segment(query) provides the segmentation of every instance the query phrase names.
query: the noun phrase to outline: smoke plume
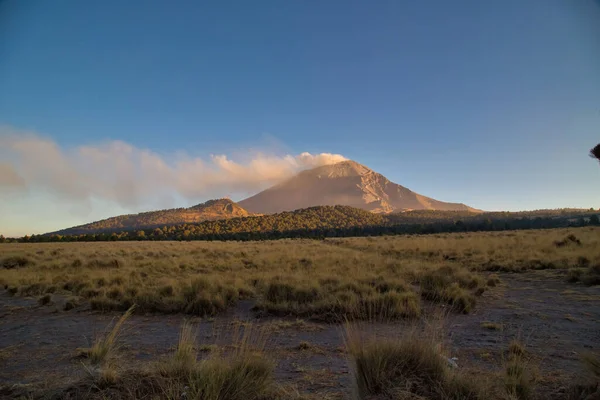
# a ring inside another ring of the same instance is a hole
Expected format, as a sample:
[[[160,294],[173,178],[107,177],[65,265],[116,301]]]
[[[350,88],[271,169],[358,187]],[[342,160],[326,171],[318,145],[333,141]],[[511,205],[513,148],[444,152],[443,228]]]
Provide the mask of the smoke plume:
[[[229,193],[251,193],[281,181],[302,170],[345,160],[344,156],[329,153],[313,154],[308,153],[280,156],[256,153],[248,160],[236,161],[224,155],[213,155],[205,159],[180,155],[174,160],[147,149],[138,148],[121,141],[112,141],[96,145],[89,145],[72,148],[63,148],[52,140],[35,134],[18,132],[7,129],[0,129],[0,192],[6,192],[33,189],[43,189],[61,199],[67,199],[71,202],[89,201],[93,198],[103,200],[113,201],[126,208],[135,208],[140,205],[155,204],[156,200],[177,196],[192,201],[223,196]]]

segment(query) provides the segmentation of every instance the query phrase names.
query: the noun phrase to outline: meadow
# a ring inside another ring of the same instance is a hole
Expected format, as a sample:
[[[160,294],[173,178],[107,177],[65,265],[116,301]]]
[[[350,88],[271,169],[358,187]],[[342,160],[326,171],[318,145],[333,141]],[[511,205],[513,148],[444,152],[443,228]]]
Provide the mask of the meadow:
[[[341,354],[348,359],[353,371],[352,395],[359,398],[434,399],[535,398],[526,358],[516,342],[502,354],[503,366],[499,371],[482,373],[477,384],[448,367],[441,338],[424,327],[440,309],[449,318],[469,318],[493,299],[514,276],[541,276],[531,284],[544,291],[544,274],[551,273],[556,282],[582,289],[600,284],[600,227],[562,229],[347,238],[316,240],[289,239],[257,242],[136,242],[0,244],[0,282],[8,299],[33,298],[37,303],[36,310],[52,306],[59,315],[120,315],[128,310],[122,324],[146,314],[157,320],[169,317],[221,319],[244,304],[261,329],[280,317],[285,329],[301,331],[312,324],[329,333],[332,326],[342,330]],[[283,389],[273,382],[274,361],[257,355],[266,345],[248,346],[252,324],[244,324],[236,345],[212,357],[199,360],[193,325],[184,322],[175,351],[149,370],[124,372],[109,363],[120,325],[116,324],[114,334],[99,335],[84,353],[86,362],[99,367],[83,379],[87,391],[85,397],[71,387],[70,398],[187,398],[208,399],[299,398],[312,395]],[[373,325],[412,327],[412,335],[404,327],[402,334],[380,337]],[[575,400],[592,393],[589,384],[569,393]],[[311,352],[320,347],[307,342],[296,349]],[[501,330],[500,324],[481,322],[482,329]],[[596,365],[592,355],[580,365]]]

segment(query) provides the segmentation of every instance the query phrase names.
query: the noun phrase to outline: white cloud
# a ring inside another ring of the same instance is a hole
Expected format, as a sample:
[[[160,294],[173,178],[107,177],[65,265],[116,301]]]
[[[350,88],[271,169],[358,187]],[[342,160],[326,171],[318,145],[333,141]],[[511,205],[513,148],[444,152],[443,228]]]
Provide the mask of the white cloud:
[[[19,188],[23,187],[25,183],[22,177],[14,170],[13,166],[7,163],[0,162],[0,187]]]
[[[35,134],[17,131],[7,128],[0,128],[0,191],[44,190],[64,201],[77,205],[90,204],[92,199],[114,202],[124,208],[133,209],[164,204],[165,199],[182,198],[192,201],[224,196],[229,193],[251,193],[281,181],[302,170],[345,160],[342,155],[326,153],[316,154],[305,153],[281,156],[255,153],[250,160],[236,161],[224,155],[213,155],[207,159],[182,155],[171,161],[150,150],[135,147],[122,141],[112,141],[100,144],[81,146],[73,148],[63,148],[52,140]]]

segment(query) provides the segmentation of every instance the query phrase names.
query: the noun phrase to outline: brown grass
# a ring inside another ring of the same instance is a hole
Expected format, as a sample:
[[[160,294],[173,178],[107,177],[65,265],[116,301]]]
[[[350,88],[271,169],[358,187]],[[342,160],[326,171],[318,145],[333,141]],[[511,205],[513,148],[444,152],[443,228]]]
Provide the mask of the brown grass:
[[[502,331],[502,325],[498,323],[495,323],[486,321],[481,323],[481,327],[485,329],[492,330]]]
[[[509,346],[507,359],[505,360],[504,373],[504,385],[506,398],[512,400],[528,400],[532,398],[536,381],[536,374],[532,361],[527,358],[525,349],[523,344],[517,340],[513,340]]]
[[[92,364],[100,364],[109,360],[117,349],[117,340],[122,327],[128,318],[132,315],[135,306],[132,306],[120,317],[114,325],[105,335],[98,337],[90,349],[89,348],[88,356]]]
[[[442,345],[434,337],[413,331],[398,340],[384,339],[377,339],[372,335],[363,336],[355,327],[348,325],[346,331],[346,347],[352,363],[356,390],[356,397],[360,399],[374,398],[397,399],[417,399],[446,400],[455,399],[474,400],[491,398],[491,389],[485,377],[475,379],[450,368],[447,358],[442,352]]]
[[[579,381],[572,385],[568,394],[568,400],[587,400],[600,398],[600,354],[587,353],[581,356],[582,365],[584,369],[584,373],[583,376],[579,377]]]
[[[530,231],[401,236],[369,238],[341,238],[321,240],[286,240],[259,242],[148,242],[2,244],[3,268],[0,282],[11,294],[39,297],[54,293],[89,302],[94,310],[126,310],[134,304],[143,312],[184,313],[195,315],[214,315],[234,305],[241,299],[254,299],[258,307],[269,313],[322,320],[415,318],[421,316],[422,300],[445,303],[458,312],[471,312],[476,305],[478,296],[499,282],[498,277],[488,271],[522,271],[534,269],[585,270],[600,264],[600,227]],[[566,245],[556,246],[570,237]],[[587,271],[580,276],[592,276]]]
[[[261,332],[254,330],[251,324],[245,324],[242,329],[238,326],[229,352],[213,351],[206,359],[198,360],[197,326],[186,321],[182,325],[177,345],[173,354],[159,362],[149,363],[136,363],[134,369],[126,369],[125,363],[114,362],[118,355],[118,348],[115,344],[121,327],[132,311],[128,310],[110,330],[87,351],[90,366],[83,364],[88,376],[65,389],[48,393],[42,391],[31,397],[81,399],[121,399],[125,400],[144,399],[251,400],[262,400],[282,398],[273,382],[273,371],[274,365],[263,352],[265,340]]]

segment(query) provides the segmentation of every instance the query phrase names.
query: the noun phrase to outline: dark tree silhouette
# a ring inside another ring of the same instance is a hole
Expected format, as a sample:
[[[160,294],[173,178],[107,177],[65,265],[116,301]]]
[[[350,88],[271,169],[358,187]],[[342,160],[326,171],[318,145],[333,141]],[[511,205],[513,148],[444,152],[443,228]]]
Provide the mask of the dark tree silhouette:
[[[594,158],[600,161],[600,143],[590,150],[590,157]]]

